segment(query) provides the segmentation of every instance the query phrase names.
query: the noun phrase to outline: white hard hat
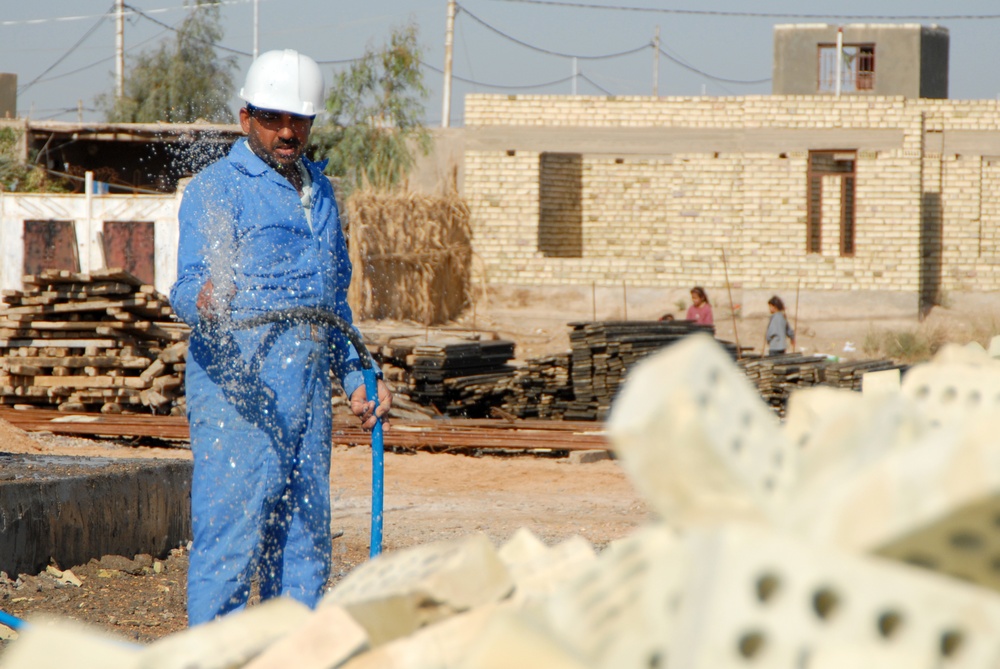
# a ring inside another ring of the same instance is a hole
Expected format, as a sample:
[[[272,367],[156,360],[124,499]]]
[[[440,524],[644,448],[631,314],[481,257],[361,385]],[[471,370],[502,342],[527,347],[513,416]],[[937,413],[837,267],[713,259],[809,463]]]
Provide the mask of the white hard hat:
[[[290,49],[264,52],[251,65],[239,94],[240,98],[254,107],[306,116],[314,116],[324,108],[324,80],[318,64],[309,57]]]

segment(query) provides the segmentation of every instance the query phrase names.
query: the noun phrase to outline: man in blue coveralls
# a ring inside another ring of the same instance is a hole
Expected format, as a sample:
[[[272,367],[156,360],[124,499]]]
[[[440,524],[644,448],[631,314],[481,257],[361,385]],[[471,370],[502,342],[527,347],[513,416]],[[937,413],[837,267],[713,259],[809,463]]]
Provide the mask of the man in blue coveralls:
[[[336,373],[364,427],[371,428],[389,412],[392,397],[382,380],[378,381],[379,407],[366,396],[358,354],[338,328],[291,322],[248,328],[233,328],[241,319],[295,307],[315,307],[334,312],[350,324],[351,312],[346,299],[351,270],[334,194],[322,168],[303,156],[315,115],[323,108],[323,77],[315,61],[291,50],[266,52],[252,63],[239,96],[246,102],[239,119],[246,138],[236,142],[228,155],[199,173],[184,191],[179,216],[178,278],[169,295],[176,313],[193,328],[186,369],[186,389],[194,467],[192,490],[193,547],[188,576],[188,624],[196,625],[245,606],[252,577],[257,574],[262,598],[286,595],[313,607],[320,597],[331,568],[330,493],[329,474],[332,433],[331,369]]]

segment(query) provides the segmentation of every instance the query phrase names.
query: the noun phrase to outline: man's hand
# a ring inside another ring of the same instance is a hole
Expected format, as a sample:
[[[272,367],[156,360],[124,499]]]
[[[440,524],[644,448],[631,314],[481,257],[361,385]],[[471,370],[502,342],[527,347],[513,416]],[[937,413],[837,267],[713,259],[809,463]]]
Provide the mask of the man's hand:
[[[377,381],[377,389],[379,404],[377,411],[374,411],[374,401],[368,401],[366,390],[364,384],[355,390],[350,397],[350,406],[353,413],[359,417],[364,428],[371,429],[375,426],[377,420],[381,420],[383,424],[383,429],[387,429],[389,425],[387,416],[391,408],[392,400],[392,395],[385,383],[381,379]]]
[[[198,295],[196,301],[196,307],[201,318],[207,321],[213,321],[222,315],[224,305],[220,304],[216,299],[215,288],[212,279],[208,279],[203,286]],[[227,297],[230,299],[236,294],[233,288]]]

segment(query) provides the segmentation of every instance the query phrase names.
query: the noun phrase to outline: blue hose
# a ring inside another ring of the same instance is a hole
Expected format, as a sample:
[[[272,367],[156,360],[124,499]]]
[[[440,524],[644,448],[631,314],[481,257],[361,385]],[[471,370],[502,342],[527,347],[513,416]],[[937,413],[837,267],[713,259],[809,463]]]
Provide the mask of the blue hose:
[[[370,557],[374,558],[382,552],[383,510],[384,492],[384,454],[383,427],[381,421],[377,419],[372,430],[371,442],[372,458],[372,490],[371,515]],[[369,367],[363,370],[367,398],[374,401],[376,411],[379,405],[376,378],[373,368]]]
[[[225,324],[242,330],[267,324],[282,323],[312,323],[336,327],[347,337],[358,353],[368,399],[374,401],[376,411],[379,405],[378,399],[376,375],[370,355],[364,355],[367,349],[361,336],[353,326],[334,312],[314,307],[296,307],[266,313],[236,321],[230,321]],[[380,419],[376,421],[371,438],[372,462],[372,487],[370,557],[374,557],[382,553],[383,508],[384,496],[384,452],[383,429]]]
[[[4,625],[15,631],[21,631],[27,628],[27,624],[22,620],[1,610],[0,613],[0,624]]]

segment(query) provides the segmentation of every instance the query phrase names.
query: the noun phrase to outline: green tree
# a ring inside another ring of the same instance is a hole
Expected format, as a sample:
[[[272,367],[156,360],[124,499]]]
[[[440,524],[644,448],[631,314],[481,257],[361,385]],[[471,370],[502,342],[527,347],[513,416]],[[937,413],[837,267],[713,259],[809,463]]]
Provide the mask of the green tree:
[[[228,103],[233,91],[232,71],[237,67],[235,57],[218,58],[214,46],[223,36],[218,5],[206,4],[204,0],[195,0],[182,24],[177,30],[172,41],[164,41],[154,51],[140,53],[134,60],[124,82],[124,95],[120,99],[112,94],[103,94],[97,99],[109,122],[193,122],[201,119],[214,122],[233,122]]]
[[[416,26],[412,24],[394,30],[388,42],[377,53],[371,46],[348,69],[337,74],[327,100],[328,120],[313,130],[313,141],[319,154],[331,159],[326,172],[342,178],[347,191],[364,186],[380,190],[390,190],[402,182],[414,164],[417,151],[427,153],[430,143],[429,135],[419,119],[427,93],[420,68],[421,50],[418,44]]]
[[[25,192],[63,192],[67,190],[66,185],[59,179],[50,179],[48,174],[41,166],[24,163],[21,159],[19,154],[21,137],[24,135],[22,130],[9,126],[0,128],[0,191]]]

